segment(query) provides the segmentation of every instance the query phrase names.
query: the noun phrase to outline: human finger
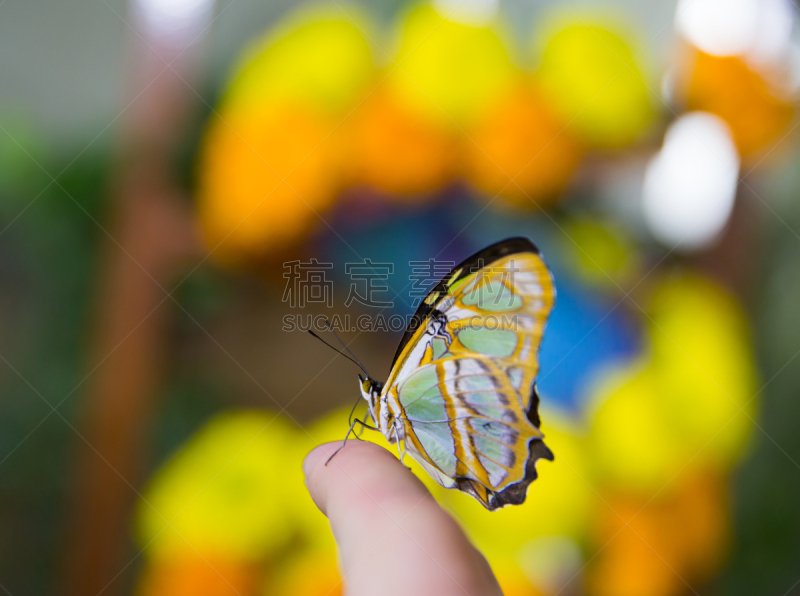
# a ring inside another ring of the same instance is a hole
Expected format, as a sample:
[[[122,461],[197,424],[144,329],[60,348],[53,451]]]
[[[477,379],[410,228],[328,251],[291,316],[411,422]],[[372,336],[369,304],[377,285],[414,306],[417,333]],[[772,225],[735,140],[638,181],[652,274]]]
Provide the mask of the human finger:
[[[307,485],[315,503],[328,518],[339,548],[340,565],[348,596],[365,596],[377,593],[387,596],[413,594],[443,596],[501,595],[500,589],[487,562],[469,541],[454,519],[439,506],[422,483],[387,450],[369,442],[350,442],[325,466],[326,462],[339,445],[331,443],[317,447],[307,457],[303,465]]]

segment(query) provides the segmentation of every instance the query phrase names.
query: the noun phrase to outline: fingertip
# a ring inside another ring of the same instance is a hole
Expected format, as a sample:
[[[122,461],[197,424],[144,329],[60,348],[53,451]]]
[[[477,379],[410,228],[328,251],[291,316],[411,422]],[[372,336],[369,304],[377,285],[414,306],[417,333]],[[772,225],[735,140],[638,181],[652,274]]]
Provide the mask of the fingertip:
[[[341,443],[328,443],[319,445],[311,450],[306,456],[303,462],[302,467],[305,480],[305,484],[313,500],[322,513],[327,515],[326,506],[326,500],[321,493],[322,489],[316,480],[338,448],[341,447]]]
[[[385,593],[389,596],[396,594],[419,593],[420,585],[435,586],[437,593],[456,593],[456,588],[468,587],[467,594],[499,594],[491,571],[452,518],[440,508],[422,482],[389,451],[373,443],[350,441],[340,450],[341,443],[327,443],[314,448],[304,459],[303,468],[308,489],[318,508],[328,517],[339,548],[343,575],[347,578],[349,594],[360,595],[374,593],[374,586],[394,573],[399,561],[417,570],[417,575],[399,578]]]
[[[419,496],[429,494],[423,483],[391,453],[382,447],[366,441],[350,441],[342,448],[341,443],[327,443],[314,448],[305,458],[303,465],[307,488],[318,507],[328,516],[331,506],[350,509],[360,502],[377,502],[410,494]]]
[[[333,447],[334,443],[326,443],[314,447],[306,456],[302,465],[302,469],[307,483],[319,466],[324,464],[334,451]]]

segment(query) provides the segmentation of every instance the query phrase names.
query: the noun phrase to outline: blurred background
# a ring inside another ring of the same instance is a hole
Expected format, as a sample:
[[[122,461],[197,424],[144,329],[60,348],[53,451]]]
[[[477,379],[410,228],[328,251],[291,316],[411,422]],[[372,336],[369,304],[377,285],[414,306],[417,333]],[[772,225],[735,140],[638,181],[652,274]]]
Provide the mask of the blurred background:
[[[0,589],[12,596],[31,594],[172,596],[333,595],[342,593],[332,536],[303,489],[300,461],[315,444],[344,437],[349,407],[358,396],[355,367],[303,332],[328,317],[377,380],[387,377],[403,320],[450,265],[511,234],[533,238],[554,273],[558,296],[540,353],[543,430],[557,460],[542,463],[525,505],[490,514],[470,498],[440,488],[414,468],[487,556],[507,595],[653,596],[800,593],[800,159],[796,109],[800,92],[800,42],[796,6],[789,0],[492,0],[265,2],[250,0],[76,0],[66,3],[4,0],[0,9]]]

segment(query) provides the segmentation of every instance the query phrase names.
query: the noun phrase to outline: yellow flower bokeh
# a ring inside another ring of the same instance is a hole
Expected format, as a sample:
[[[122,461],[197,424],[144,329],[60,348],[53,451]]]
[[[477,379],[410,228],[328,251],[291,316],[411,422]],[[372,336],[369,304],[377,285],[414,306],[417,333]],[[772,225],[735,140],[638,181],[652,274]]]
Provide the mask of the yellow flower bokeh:
[[[608,374],[596,387],[595,405],[589,414],[590,422],[589,440],[594,473],[605,483],[636,491],[654,491],[663,486],[680,468],[687,459],[685,447],[675,441],[676,435],[665,415],[666,409],[660,400],[657,379],[647,363],[642,362]]]
[[[513,84],[516,74],[506,47],[495,23],[484,25],[471,25],[449,20],[429,4],[419,4],[409,11],[399,25],[399,49],[390,68],[387,81],[393,91],[402,101],[428,117],[452,127],[462,127],[471,123],[508,87]]]
[[[284,547],[296,531],[295,515],[286,513],[295,507],[296,493],[302,486],[301,456],[297,430],[279,415],[258,411],[222,413],[215,418],[178,451],[151,479],[138,505],[137,520],[138,541],[151,558],[168,559],[185,552],[216,553],[231,560],[260,561]]]
[[[639,55],[615,26],[597,22],[591,18],[581,19],[572,15],[567,18],[554,20],[545,30],[544,39],[537,76],[547,96],[557,108],[561,117],[575,132],[577,136],[591,146],[602,148],[617,148],[633,142],[641,136],[653,120],[654,112]]]
[[[597,218],[571,218],[564,223],[565,237],[561,243],[561,248],[573,271],[583,280],[593,287],[604,288],[613,293],[619,293],[620,289],[626,289],[637,282],[636,275],[639,271],[641,258],[635,249],[633,239],[617,226]]]
[[[679,274],[663,278],[657,283],[646,309],[646,356],[636,363],[607,376],[597,387],[590,436],[598,473],[607,483],[627,489],[658,490],[683,467],[726,469],[740,457],[750,434],[755,407],[756,376],[745,319],[741,309],[727,292],[709,280],[695,276]]]
[[[298,103],[319,110],[337,113],[346,108],[363,92],[374,76],[375,68],[370,39],[373,35],[367,19],[358,7],[343,5],[333,8],[324,4],[306,6],[285,18],[262,39],[252,45],[244,52],[223,100],[224,108],[250,111],[274,104]]]
[[[648,320],[653,353],[653,372],[656,376],[660,398],[666,410],[666,416],[680,442],[690,451],[698,454],[696,461],[724,469],[739,459],[751,432],[757,404],[756,397],[757,380],[747,323],[743,310],[729,292],[708,279],[693,275],[684,274],[662,279],[654,291],[649,306]]]

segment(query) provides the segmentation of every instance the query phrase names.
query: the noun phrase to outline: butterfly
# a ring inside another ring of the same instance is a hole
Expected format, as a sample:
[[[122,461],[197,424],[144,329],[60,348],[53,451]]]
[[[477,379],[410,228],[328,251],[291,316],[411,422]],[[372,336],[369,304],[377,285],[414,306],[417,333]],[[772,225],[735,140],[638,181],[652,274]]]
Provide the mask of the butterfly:
[[[360,390],[374,422],[389,442],[397,444],[401,460],[408,453],[443,487],[458,489],[472,496],[489,510],[524,503],[529,484],[537,478],[536,460],[555,458],[543,441],[535,380],[539,369],[538,354],[546,323],[555,301],[554,281],[536,246],[528,238],[516,237],[490,245],[452,269],[427,295],[410,320],[395,355],[389,377],[385,384],[359,374]]]

